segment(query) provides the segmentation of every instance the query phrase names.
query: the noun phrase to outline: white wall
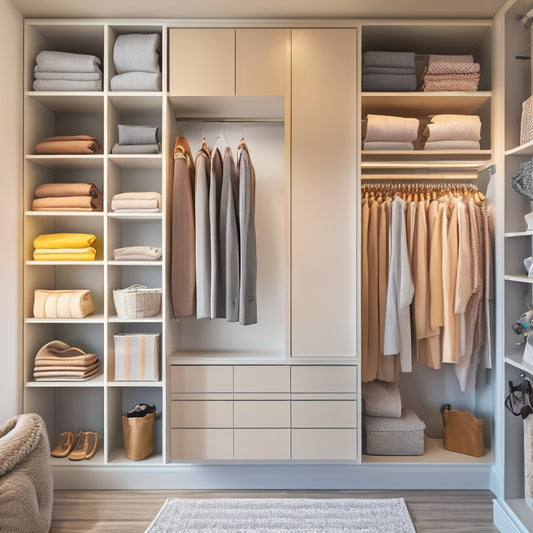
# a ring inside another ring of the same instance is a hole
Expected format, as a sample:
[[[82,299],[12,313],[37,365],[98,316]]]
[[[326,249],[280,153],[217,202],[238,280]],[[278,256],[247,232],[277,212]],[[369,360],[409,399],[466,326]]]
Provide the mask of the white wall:
[[[2,83],[0,91],[0,189],[1,193],[0,220],[1,244],[0,269],[0,423],[22,411],[21,374],[21,338],[20,311],[22,276],[22,270],[20,261],[22,244],[22,173],[22,131],[23,117],[22,113],[23,39],[23,17],[9,0],[0,0],[0,71],[2,75]]]

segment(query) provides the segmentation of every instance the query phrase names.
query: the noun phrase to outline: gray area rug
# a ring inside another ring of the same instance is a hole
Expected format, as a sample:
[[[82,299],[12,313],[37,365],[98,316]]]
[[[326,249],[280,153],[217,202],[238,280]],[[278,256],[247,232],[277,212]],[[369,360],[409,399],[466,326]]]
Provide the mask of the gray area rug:
[[[326,532],[410,533],[415,533],[415,529],[411,520],[403,498],[381,499],[319,499],[297,498],[267,498],[185,499],[169,498],[165,503],[156,517],[145,533],[204,532],[255,532],[259,533]]]

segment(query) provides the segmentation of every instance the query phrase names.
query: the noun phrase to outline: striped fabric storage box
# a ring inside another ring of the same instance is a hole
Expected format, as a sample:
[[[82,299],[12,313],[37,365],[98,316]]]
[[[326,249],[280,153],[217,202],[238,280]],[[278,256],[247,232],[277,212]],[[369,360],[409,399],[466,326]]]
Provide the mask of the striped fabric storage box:
[[[134,380],[145,381],[159,381],[159,333],[156,334],[118,334],[114,335],[115,354],[115,380],[120,381]]]

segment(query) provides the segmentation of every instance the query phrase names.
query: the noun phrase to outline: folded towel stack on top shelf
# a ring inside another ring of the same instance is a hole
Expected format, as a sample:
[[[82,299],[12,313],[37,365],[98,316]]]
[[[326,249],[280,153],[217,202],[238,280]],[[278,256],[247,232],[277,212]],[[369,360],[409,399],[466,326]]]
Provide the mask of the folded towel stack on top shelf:
[[[363,64],[362,87],[362,91],[391,91],[395,92],[406,91],[415,91],[417,86],[417,82],[415,66],[415,52],[368,51],[363,53]]]
[[[102,152],[101,146],[95,137],[82,134],[80,135],[55,136],[45,138],[38,143],[35,148],[35,153],[45,155],[82,155],[97,154]]]
[[[159,138],[159,128],[156,126],[132,125],[118,125],[118,134],[119,142],[114,144],[112,151],[113,154],[157,154],[161,153]]]
[[[120,35],[115,42],[113,52],[113,60],[117,74],[111,78],[111,91],[161,91],[161,74],[159,64],[159,52],[161,40],[160,34],[128,34]]]
[[[35,197],[32,204],[33,211],[102,211],[102,194],[94,184],[90,183],[48,183],[40,185],[36,188],[34,193]]]
[[[36,381],[81,381],[94,378],[99,373],[100,367],[100,363],[96,354],[88,354],[79,348],[69,346],[68,344],[58,340],[54,340],[46,344],[40,348],[35,358],[33,376]]]
[[[366,122],[363,122],[363,137],[364,139],[363,150],[414,150],[413,142],[417,139],[419,126],[419,120],[416,118],[408,118],[393,116],[368,114]]]
[[[156,192],[150,191],[148,192],[130,192],[120,193],[113,196],[111,204],[111,210],[115,212],[159,212],[161,209],[161,195]]]
[[[461,55],[444,55],[430,54],[428,64],[424,69],[422,91],[428,92],[443,91],[477,91],[480,79],[480,67],[479,63],[475,63],[471,54]]]
[[[33,242],[34,249],[33,256],[34,260],[39,261],[91,261],[95,259],[96,251],[92,245],[96,242],[96,236],[92,234],[80,233],[56,233],[52,234],[42,234],[35,238]]]
[[[102,80],[101,61],[97,56],[45,50],[37,55],[34,70],[34,77],[33,90],[38,91],[102,91]]]
[[[475,115],[442,114],[431,117],[431,121],[424,129],[422,137],[425,141],[424,150],[480,150],[481,128],[481,122],[479,116]]]

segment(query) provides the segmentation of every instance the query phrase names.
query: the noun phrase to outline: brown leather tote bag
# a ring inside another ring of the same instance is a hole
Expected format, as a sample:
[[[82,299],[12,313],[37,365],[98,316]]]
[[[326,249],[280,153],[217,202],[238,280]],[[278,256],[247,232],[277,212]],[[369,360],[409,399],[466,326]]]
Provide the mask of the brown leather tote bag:
[[[475,418],[473,414],[467,411],[452,410],[450,404],[442,404],[440,409],[442,415],[444,430],[444,436],[443,438],[444,448],[448,450],[478,457],[484,456],[484,449],[483,432],[484,420]]]

